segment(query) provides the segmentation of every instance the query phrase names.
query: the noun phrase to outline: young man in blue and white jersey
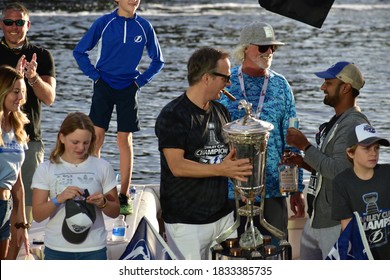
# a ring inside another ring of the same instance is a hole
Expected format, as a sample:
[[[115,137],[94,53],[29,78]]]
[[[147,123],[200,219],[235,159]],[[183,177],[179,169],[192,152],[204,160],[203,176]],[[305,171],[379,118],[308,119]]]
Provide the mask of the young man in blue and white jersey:
[[[150,22],[135,13],[141,0],[114,0],[119,5],[116,10],[97,19],[76,46],[73,52],[74,56],[82,72],[94,81],[94,92],[89,116],[93,121],[97,138],[95,152],[96,156],[100,156],[100,151],[104,141],[105,133],[108,129],[113,109],[115,104],[117,115],[117,139],[120,155],[120,164],[121,186],[119,197],[121,206],[121,214],[131,214],[132,210],[128,200],[133,164],[133,154],[132,133],[140,130],[138,115],[137,95],[140,88],[150,82],[164,66],[164,60],[156,34]],[[151,61],[149,67],[142,73],[138,71],[138,66],[143,56],[143,52],[145,48]],[[93,49],[98,44],[98,54],[96,63],[92,64],[87,52]]]

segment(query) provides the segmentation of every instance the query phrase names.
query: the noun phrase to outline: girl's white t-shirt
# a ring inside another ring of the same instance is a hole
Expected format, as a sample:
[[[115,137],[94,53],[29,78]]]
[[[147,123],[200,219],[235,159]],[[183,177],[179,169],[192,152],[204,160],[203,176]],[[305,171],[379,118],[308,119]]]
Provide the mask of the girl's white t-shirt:
[[[53,163],[46,161],[39,165],[33,176],[31,188],[41,189],[49,191],[49,197],[53,198],[62,192],[69,186],[76,186],[82,189],[87,189],[91,195],[97,192],[106,193],[116,187],[116,180],[114,171],[111,165],[104,159],[89,156],[85,161],[80,164],[71,164],[62,160],[60,163]],[[50,218],[45,229],[44,243],[46,247],[54,250],[66,252],[82,252],[99,250],[106,247],[107,234],[101,209],[96,207],[96,219],[90,230],[86,240],[80,244],[73,244],[65,240],[62,234],[62,226],[65,216],[65,204],[62,204]]]

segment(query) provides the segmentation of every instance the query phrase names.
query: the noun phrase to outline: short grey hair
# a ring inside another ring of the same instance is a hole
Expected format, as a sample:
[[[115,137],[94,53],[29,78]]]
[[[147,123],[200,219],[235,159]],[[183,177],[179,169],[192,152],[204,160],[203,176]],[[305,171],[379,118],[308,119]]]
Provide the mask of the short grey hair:
[[[29,11],[23,4],[16,2],[12,3],[10,3],[5,6],[2,11],[2,17],[4,18],[6,12],[10,10],[18,11],[22,13],[29,19]]]

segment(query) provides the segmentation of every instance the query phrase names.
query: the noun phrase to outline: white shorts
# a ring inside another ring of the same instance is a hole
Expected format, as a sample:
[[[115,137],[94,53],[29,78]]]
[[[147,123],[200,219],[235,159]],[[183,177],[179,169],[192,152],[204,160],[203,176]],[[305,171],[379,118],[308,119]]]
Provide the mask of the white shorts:
[[[193,260],[206,260],[211,259],[211,253],[210,248],[216,244],[215,240],[217,236],[226,231],[228,228],[234,224],[233,212],[215,222],[207,224],[190,224],[176,223],[172,224],[168,223],[164,223],[167,240],[168,245],[175,254],[178,259]],[[233,238],[237,237],[237,232],[235,231],[227,238]]]

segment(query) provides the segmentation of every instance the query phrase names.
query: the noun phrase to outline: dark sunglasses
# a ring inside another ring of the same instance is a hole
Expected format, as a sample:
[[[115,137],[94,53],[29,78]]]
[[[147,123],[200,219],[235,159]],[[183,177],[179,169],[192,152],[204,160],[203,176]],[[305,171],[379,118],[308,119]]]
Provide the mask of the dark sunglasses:
[[[230,82],[230,77],[232,76],[223,74],[217,72],[213,72],[210,74],[224,78],[225,82],[228,83]]]
[[[324,123],[319,126],[319,130],[316,134],[315,137],[317,145],[320,145],[321,141],[321,138],[325,135],[327,124],[328,126],[328,122],[326,122]]]
[[[261,53],[264,53],[268,51],[268,49],[271,49],[273,53],[277,50],[278,46],[276,45],[258,45],[252,44],[258,47],[258,51]]]
[[[8,26],[12,26],[15,22],[16,26],[19,26],[20,27],[25,25],[26,21],[27,20],[20,19],[16,20],[8,19],[4,19],[3,21],[4,25]]]

